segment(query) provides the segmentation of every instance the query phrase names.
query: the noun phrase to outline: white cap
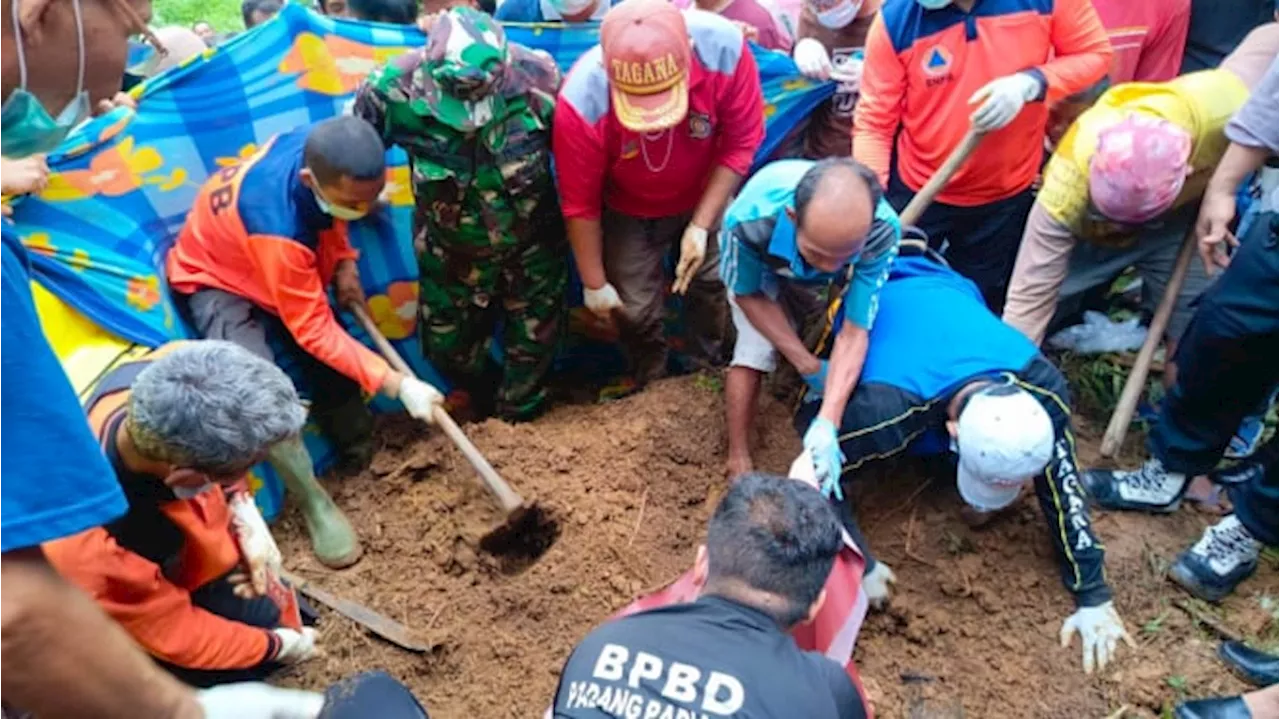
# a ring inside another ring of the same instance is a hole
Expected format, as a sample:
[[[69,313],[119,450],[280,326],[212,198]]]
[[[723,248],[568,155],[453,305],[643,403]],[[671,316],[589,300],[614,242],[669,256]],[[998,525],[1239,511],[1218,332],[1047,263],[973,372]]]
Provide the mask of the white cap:
[[[957,421],[957,485],[963,499],[977,509],[987,511],[1002,509],[1014,501],[1027,481],[1044,469],[1052,458],[1054,437],[1052,421],[1043,406],[1028,392],[1014,385],[995,385],[979,391],[968,400]]]

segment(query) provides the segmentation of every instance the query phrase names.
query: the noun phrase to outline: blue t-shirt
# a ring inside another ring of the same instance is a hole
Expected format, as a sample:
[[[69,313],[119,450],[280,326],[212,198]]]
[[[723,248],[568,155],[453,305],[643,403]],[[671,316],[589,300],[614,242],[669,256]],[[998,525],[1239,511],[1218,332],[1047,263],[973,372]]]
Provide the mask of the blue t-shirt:
[[[27,257],[11,221],[2,223],[2,295],[0,299],[0,551],[6,552],[34,546],[106,523],[126,513],[126,499],[92,432],[76,396],[39,324],[31,291]]]
[[[494,14],[495,19],[504,22],[561,22],[563,18],[547,0],[507,0],[499,6]],[[612,4],[609,0],[600,0],[589,21],[601,21],[604,15],[610,8]]]
[[[815,163],[808,160],[784,160],[770,163],[756,173],[744,186],[738,196],[726,211],[720,238],[721,248],[720,275],[729,292],[739,296],[760,293],[776,296],[778,279],[783,279],[802,284],[823,285],[846,273],[845,267],[834,273],[824,272],[809,265],[798,250],[795,223],[787,212],[794,209],[795,189],[801,178]],[[875,320],[880,290],[886,280],[901,239],[900,220],[890,204],[882,196],[877,203],[872,224],[862,251],[850,259],[853,275],[844,292],[845,317],[855,325],[870,330]]]
[[[1037,347],[1021,333],[990,312],[973,282],[950,269],[923,257],[907,257],[896,260],[891,278],[882,289],[879,320],[870,334],[868,351],[859,381],[860,386],[881,383],[900,388],[914,397],[926,401],[945,396],[958,386],[984,374],[995,375],[1003,371],[1020,372],[1038,353]]]

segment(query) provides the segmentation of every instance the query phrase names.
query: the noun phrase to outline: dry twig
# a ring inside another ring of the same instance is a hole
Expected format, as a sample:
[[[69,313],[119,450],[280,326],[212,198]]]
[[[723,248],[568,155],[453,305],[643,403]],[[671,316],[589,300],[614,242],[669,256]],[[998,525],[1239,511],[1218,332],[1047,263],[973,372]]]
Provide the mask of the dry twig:
[[[423,632],[425,634],[431,631],[437,620],[441,615],[445,609],[451,605],[451,601],[446,600],[433,614]]]
[[[1181,599],[1174,602],[1176,606],[1187,614],[1194,620],[1206,626],[1223,638],[1231,641],[1242,642],[1244,637],[1238,632],[1225,625],[1219,620],[1201,611],[1185,599]]]
[[[1108,715],[1105,719],[1121,719],[1124,715],[1130,708],[1130,704],[1124,704],[1118,709],[1114,712]]]
[[[936,565],[932,562],[920,556],[913,551],[911,545],[913,540],[915,528],[916,516],[915,508],[913,508],[906,527],[906,536],[904,544],[904,554],[908,557],[922,564],[936,569]]]
[[[632,532],[626,546],[629,548],[633,545],[642,521],[647,500],[648,488],[647,485],[642,494],[639,504],[639,508]]]

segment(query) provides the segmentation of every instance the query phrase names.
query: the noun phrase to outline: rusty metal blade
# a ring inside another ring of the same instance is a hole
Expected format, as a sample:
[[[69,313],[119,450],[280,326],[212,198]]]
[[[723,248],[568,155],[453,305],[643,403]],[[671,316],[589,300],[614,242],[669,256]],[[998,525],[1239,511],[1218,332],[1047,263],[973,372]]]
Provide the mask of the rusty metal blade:
[[[282,571],[282,576],[302,594],[325,605],[382,638],[407,650],[419,653],[428,651],[430,646],[418,638],[413,631],[404,625],[357,602],[340,597],[299,576],[287,571]]]

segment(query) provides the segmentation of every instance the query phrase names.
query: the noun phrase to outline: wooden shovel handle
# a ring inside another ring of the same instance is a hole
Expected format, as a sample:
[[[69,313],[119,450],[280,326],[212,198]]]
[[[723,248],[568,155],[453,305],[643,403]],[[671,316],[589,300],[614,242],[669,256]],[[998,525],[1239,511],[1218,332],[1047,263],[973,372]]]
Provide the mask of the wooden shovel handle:
[[[524,499],[509,486],[442,407],[436,407],[432,418],[463,454],[479,475],[485,488],[494,496],[506,513],[524,505]],[[382,355],[393,368],[407,376],[417,378],[414,372],[380,331],[364,307],[353,304],[347,307],[372,340]]]
[[[1156,350],[1161,342],[1189,269],[1197,244],[1194,222],[1192,223],[1185,236],[1165,291],[1149,325],[1147,335],[1129,373],[1119,399],[1104,434],[1099,452],[1103,458],[1113,458],[1122,444],[1143,391]]]
[[[966,161],[980,143],[984,135],[971,127],[957,146],[933,175],[915,195],[899,215],[902,226],[913,226],[943,188]]]

